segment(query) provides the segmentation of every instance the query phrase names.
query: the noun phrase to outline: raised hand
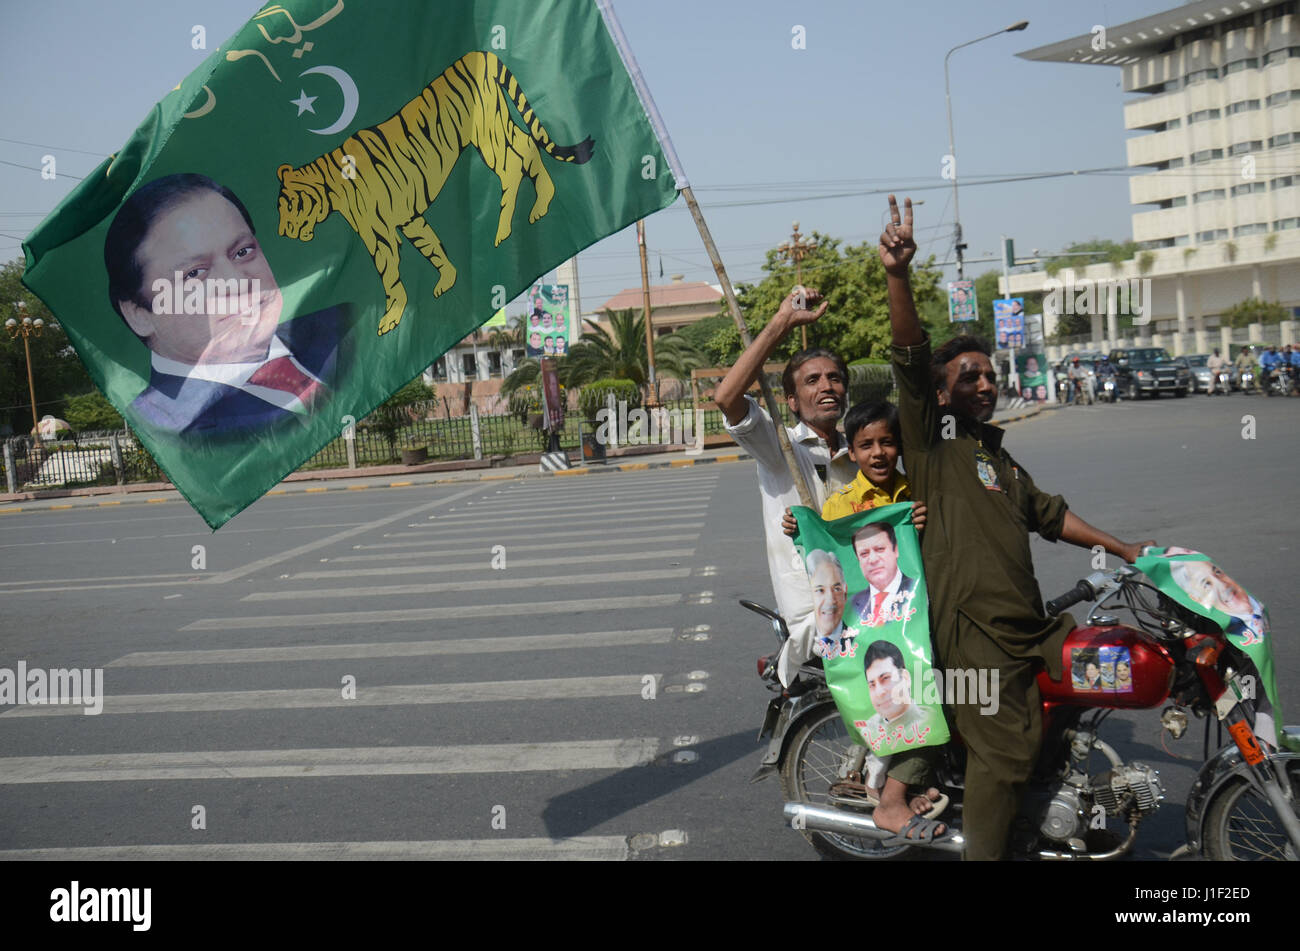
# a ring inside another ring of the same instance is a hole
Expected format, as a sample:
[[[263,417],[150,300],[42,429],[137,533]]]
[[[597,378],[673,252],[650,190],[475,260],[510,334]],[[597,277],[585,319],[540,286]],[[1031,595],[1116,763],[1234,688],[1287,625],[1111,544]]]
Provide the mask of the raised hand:
[[[790,508],[787,507],[782,519],[782,528],[785,534],[793,538],[798,532],[797,522]]]
[[[927,510],[923,502],[916,501],[913,503],[912,516],[912,523],[918,534],[924,530],[926,522]]]
[[[906,276],[911,261],[917,250],[913,237],[913,213],[910,198],[905,200],[904,209],[901,215],[894,194],[889,195],[890,221],[880,239],[879,253],[886,272],[898,276]]]
[[[805,288],[805,302],[808,309],[802,310],[795,310],[793,292],[783,300],[776,317],[786,320],[790,328],[813,323],[821,317],[827,310],[828,302],[823,300],[821,295],[815,288]]]

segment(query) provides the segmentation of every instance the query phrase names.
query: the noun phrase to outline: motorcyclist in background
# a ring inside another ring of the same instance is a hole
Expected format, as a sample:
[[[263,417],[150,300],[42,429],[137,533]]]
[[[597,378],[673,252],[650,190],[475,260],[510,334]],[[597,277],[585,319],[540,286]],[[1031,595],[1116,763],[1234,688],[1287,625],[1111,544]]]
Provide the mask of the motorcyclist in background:
[[[1258,375],[1254,354],[1254,348],[1247,346],[1240,351],[1234,363],[1234,374],[1238,382],[1238,386],[1244,390],[1242,383],[1243,374],[1248,371],[1254,372],[1258,381]]]
[[[1220,356],[1220,351],[1216,348],[1211,356],[1206,363],[1211,375],[1209,394],[1212,395],[1217,391],[1220,383],[1219,378],[1220,374],[1224,372],[1228,366],[1227,361]],[[1225,395],[1227,395],[1227,390],[1225,389]]]

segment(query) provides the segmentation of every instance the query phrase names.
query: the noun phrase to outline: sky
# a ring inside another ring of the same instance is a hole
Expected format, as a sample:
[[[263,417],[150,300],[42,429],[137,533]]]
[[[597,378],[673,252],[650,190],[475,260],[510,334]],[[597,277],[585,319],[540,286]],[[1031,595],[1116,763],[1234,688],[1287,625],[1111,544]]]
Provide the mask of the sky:
[[[993,184],[960,184],[969,178],[1123,167],[1125,161],[1121,77],[1118,67],[1031,63],[1014,54],[1169,9],[1171,1],[923,0],[895,4],[841,0],[614,0],[618,14],[734,283],[761,281],[766,250],[789,240],[792,222],[853,244],[876,239],[884,222],[885,189],[914,196],[920,255],[952,260],[952,189],[940,172],[948,151],[943,62],[949,48],[1027,18],[1026,31],[1000,35],[954,53],[951,62],[952,106],[968,278],[998,266],[970,260],[995,256],[1002,234],[1014,238],[1018,257],[1095,237],[1126,241],[1131,235],[1128,176],[1123,172]],[[20,242],[85,173],[122,145],[156,102],[261,7],[244,0],[45,0],[41,3],[0,0],[0,261],[21,257]],[[690,215],[681,200],[646,221],[652,284],[679,274],[689,281],[717,282]],[[583,310],[592,311],[621,289],[641,284],[635,232],[630,228],[583,251],[578,258]],[[45,181],[39,172],[44,155],[55,155],[59,178]],[[207,32],[207,50],[191,47],[196,24]]]

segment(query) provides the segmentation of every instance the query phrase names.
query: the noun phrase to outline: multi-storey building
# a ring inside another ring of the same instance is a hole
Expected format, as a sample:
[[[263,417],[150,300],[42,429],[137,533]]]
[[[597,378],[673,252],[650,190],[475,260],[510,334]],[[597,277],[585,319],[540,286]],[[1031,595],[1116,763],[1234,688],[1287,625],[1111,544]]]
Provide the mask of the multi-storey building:
[[[1136,173],[1130,179],[1133,238],[1142,250],[1118,269],[1106,263],[1055,275],[1075,286],[1149,280],[1150,300],[1127,341],[1168,346],[1174,352],[1202,352],[1238,338],[1290,343],[1295,327],[1288,323],[1239,331],[1235,338],[1218,319],[1227,308],[1251,297],[1278,302],[1300,315],[1300,55],[1300,11],[1295,0],[1210,0],[1186,4],[1159,14],[1075,37],[1018,54],[1032,61],[1116,66],[1121,70],[1124,91],[1136,95],[1124,104],[1125,128],[1141,134],[1127,138],[1127,163]],[[1120,306],[1101,297],[1100,313],[1092,313],[1091,345],[1118,345],[1121,339]],[[1011,275],[1011,294],[1044,290],[1049,276],[1042,271]],[[1053,314],[1045,313],[1047,333],[1053,330]]]

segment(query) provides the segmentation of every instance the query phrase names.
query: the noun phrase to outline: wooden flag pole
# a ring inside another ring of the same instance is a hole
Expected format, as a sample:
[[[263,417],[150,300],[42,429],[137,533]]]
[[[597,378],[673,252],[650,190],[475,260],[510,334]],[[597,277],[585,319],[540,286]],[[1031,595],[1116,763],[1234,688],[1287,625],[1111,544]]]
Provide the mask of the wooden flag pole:
[[[746,348],[754,341],[746,326],[731,284],[703,216],[648,87],[615,14],[611,0],[595,0],[613,42],[618,50],[670,166],[679,193],[685,198],[720,282],[731,314]],[[788,466],[802,505],[815,509],[812,495],[794,456],[777,402],[764,373],[760,370],[758,378],[763,397],[776,430],[783,456]]]
[[[686,185],[678,189],[686,201],[717,275],[727,302],[729,311],[738,329],[744,346],[749,347],[754,341],[747,328],[731,283],[690,185]],[[763,397],[776,430],[783,456],[789,468],[802,505],[817,510],[811,493],[793,453],[786,428],[783,424],[779,406],[768,382],[766,373],[760,370],[758,380]]]

